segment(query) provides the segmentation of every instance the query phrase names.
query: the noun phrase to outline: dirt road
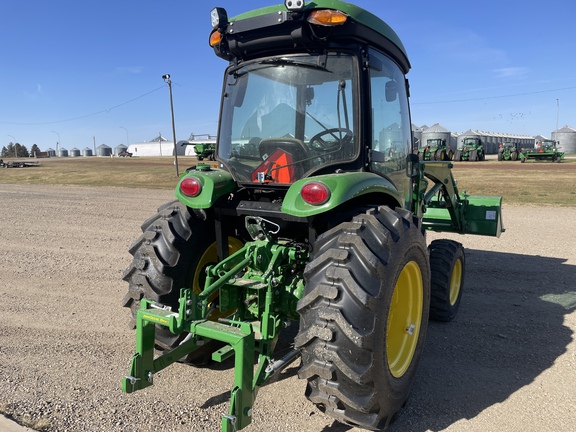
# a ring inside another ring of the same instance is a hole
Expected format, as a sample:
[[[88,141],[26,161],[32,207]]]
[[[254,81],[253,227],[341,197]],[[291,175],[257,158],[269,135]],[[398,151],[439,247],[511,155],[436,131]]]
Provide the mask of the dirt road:
[[[228,363],[215,369],[196,369],[178,364],[156,375],[154,387],[128,396],[120,391],[120,378],[126,375],[134,347],[134,334],[127,326],[128,312],[119,305],[127,287],[121,275],[132,259],[126,250],[139,233],[139,226],[160,205],[172,199],[171,191],[131,189],[0,185],[0,410],[18,421],[44,431],[217,431],[228,406],[228,393],[234,374]],[[506,231],[500,239],[467,236],[453,236],[465,245],[467,253],[466,289],[458,318],[450,324],[430,323],[425,353],[411,398],[390,432],[460,431],[570,431],[576,422],[576,218],[575,208],[504,207]],[[334,422],[314,408],[304,397],[305,383],[296,378],[298,362],[274,382],[261,389],[254,411],[254,422],[246,431],[314,431],[333,432],[356,431]]]

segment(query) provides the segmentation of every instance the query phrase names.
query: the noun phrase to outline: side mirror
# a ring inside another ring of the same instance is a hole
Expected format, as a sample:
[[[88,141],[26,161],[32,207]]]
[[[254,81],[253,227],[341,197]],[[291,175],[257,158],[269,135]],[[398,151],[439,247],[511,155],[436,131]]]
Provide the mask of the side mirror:
[[[415,178],[419,177],[420,173],[420,160],[418,155],[413,153],[407,154],[406,175],[411,178]]]
[[[385,86],[385,98],[387,102],[391,102],[396,100],[397,98],[398,92],[397,85],[396,81],[388,81]]]

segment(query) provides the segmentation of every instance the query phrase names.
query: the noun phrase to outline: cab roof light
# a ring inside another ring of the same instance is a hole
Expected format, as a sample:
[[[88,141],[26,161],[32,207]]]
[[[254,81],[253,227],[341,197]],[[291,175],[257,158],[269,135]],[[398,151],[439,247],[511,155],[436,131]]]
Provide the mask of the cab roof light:
[[[284,1],[285,7],[289,10],[298,11],[302,9],[305,5],[305,1],[303,0],[286,0]]]
[[[218,29],[224,28],[228,23],[228,18],[227,13],[225,9],[221,7],[216,7],[210,11],[211,23],[213,29],[219,28]]]
[[[324,10],[313,10],[308,17],[308,22],[319,25],[326,26],[333,26],[340,25],[344,24],[347,20],[348,16],[344,13],[340,11],[336,10],[322,9]]]

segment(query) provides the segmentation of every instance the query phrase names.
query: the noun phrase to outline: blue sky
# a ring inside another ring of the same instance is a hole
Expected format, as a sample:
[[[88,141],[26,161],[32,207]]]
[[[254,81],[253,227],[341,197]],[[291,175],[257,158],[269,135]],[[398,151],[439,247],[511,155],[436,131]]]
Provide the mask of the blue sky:
[[[121,143],[149,141],[160,133],[172,139],[168,88],[160,77],[168,72],[172,77],[177,139],[186,139],[191,134],[216,134],[222,74],[227,62],[216,57],[207,42],[210,29],[209,11],[215,6],[225,7],[230,17],[254,8],[281,2],[277,0],[221,0],[214,2],[192,0],[138,1],[21,0],[1,2],[0,11],[0,148],[15,140],[29,148],[35,143],[43,150],[56,147],[57,140],[66,149],[92,147],[103,143],[113,147]],[[439,123],[454,133],[474,129],[494,132],[549,136],[557,125],[576,127],[576,3],[568,0],[540,2],[529,0],[440,1],[356,0],[356,4],[378,15],[395,30],[403,41],[412,64],[410,73],[412,120],[418,126]]]

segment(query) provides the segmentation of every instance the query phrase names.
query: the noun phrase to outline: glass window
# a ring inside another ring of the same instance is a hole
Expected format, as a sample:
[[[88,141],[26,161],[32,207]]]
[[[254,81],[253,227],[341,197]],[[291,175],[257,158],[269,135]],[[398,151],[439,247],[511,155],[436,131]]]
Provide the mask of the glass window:
[[[372,149],[373,147],[371,170],[382,174],[389,178],[405,196],[409,196],[409,180],[405,173],[406,165],[406,158],[410,150],[411,130],[409,108],[404,76],[397,64],[380,52],[370,50],[370,71],[372,118]]]
[[[358,154],[358,141],[354,130],[355,97],[355,59],[351,55],[334,53],[327,56],[299,55],[268,58],[230,69],[227,75],[219,137],[218,157],[229,169],[238,181],[288,184],[308,175],[320,167],[352,159]]]

